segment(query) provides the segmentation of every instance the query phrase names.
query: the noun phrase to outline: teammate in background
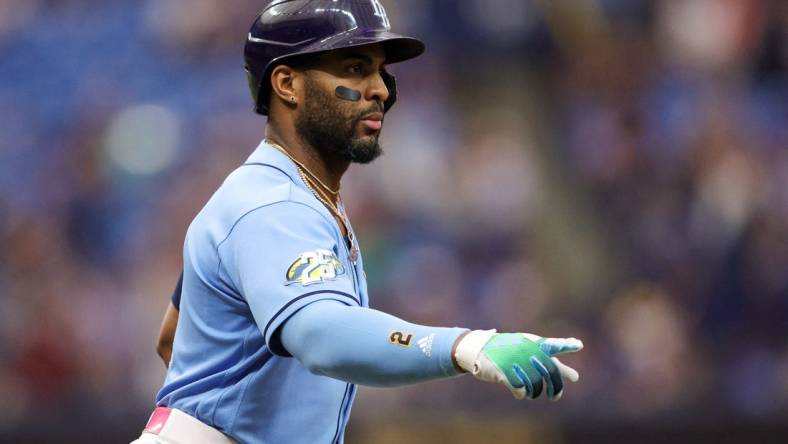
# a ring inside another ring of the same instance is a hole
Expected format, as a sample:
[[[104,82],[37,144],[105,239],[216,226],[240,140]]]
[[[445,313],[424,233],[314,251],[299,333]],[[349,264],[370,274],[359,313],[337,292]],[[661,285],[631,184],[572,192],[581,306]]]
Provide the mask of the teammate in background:
[[[396,101],[396,84],[384,65],[409,60],[425,50],[421,41],[391,33],[385,12],[377,0],[275,0],[260,14],[249,32],[245,49],[246,67],[256,111],[267,116],[266,137],[242,166],[232,172],[193,221],[186,234],[181,304],[169,370],[155,401],[158,405],[137,443],[342,443],[357,384],[395,386],[470,373],[481,380],[503,384],[518,398],[536,398],[544,391],[549,399],[560,398],[565,378],[576,382],[578,374],[553,356],[582,349],[582,342],[573,338],[542,338],[536,335],[416,325],[367,307],[369,303],[361,253],[340,197],[340,179],[351,163],[369,163],[382,153],[378,140],[386,113]]]

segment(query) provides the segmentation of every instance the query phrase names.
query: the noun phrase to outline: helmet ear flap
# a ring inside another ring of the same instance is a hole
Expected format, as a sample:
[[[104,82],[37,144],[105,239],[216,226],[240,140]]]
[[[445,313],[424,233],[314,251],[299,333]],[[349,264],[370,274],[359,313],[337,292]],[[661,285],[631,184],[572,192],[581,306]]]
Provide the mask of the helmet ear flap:
[[[388,97],[384,104],[384,113],[388,111],[394,104],[396,102],[397,96],[396,80],[394,76],[384,69],[381,72],[381,76],[383,81],[385,85],[388,90]]]

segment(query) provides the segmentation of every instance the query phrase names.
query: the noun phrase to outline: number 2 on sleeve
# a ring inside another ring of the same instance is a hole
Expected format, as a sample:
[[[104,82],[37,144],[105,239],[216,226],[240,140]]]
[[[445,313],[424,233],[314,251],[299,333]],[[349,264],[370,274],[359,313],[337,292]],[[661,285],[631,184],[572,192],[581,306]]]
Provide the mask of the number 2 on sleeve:
[[[405,347],[410,347],[413,337],[413,333],[405,333],[398,331],[393,331],[389,337],[389,341],[393,344],[399,345]]]

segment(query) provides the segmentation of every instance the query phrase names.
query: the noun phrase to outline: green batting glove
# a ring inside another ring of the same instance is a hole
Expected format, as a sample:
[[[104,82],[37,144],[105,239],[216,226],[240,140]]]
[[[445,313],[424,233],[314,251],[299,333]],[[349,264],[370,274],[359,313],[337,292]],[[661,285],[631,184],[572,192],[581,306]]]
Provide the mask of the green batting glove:
[[[474,330],[465,335],[456,346],[454,356],[458,366],[484,381],[502,383],[508,387],[516,399],[528,398],[533,399],[539,396],[545,385],[548,399],[559,400],[563,392],[563,378],[575,382],[580,378],[577,371],[559,361],[555,356],[559,354],[580,351],[583,347],[582,341],[574,338],[546,338],[526,333],[505,333],[499,334],[494,330]]]

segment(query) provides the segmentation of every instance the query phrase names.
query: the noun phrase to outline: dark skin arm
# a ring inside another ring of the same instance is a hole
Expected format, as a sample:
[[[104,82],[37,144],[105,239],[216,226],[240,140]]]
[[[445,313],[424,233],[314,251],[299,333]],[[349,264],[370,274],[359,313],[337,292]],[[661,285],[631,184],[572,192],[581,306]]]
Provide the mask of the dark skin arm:
[[[170,302],[163,318],[157,343],[157,353],[162,359],[166,367],[169,367],[172,353],[172,349],[175,332],[179,315],[178,309]]]

